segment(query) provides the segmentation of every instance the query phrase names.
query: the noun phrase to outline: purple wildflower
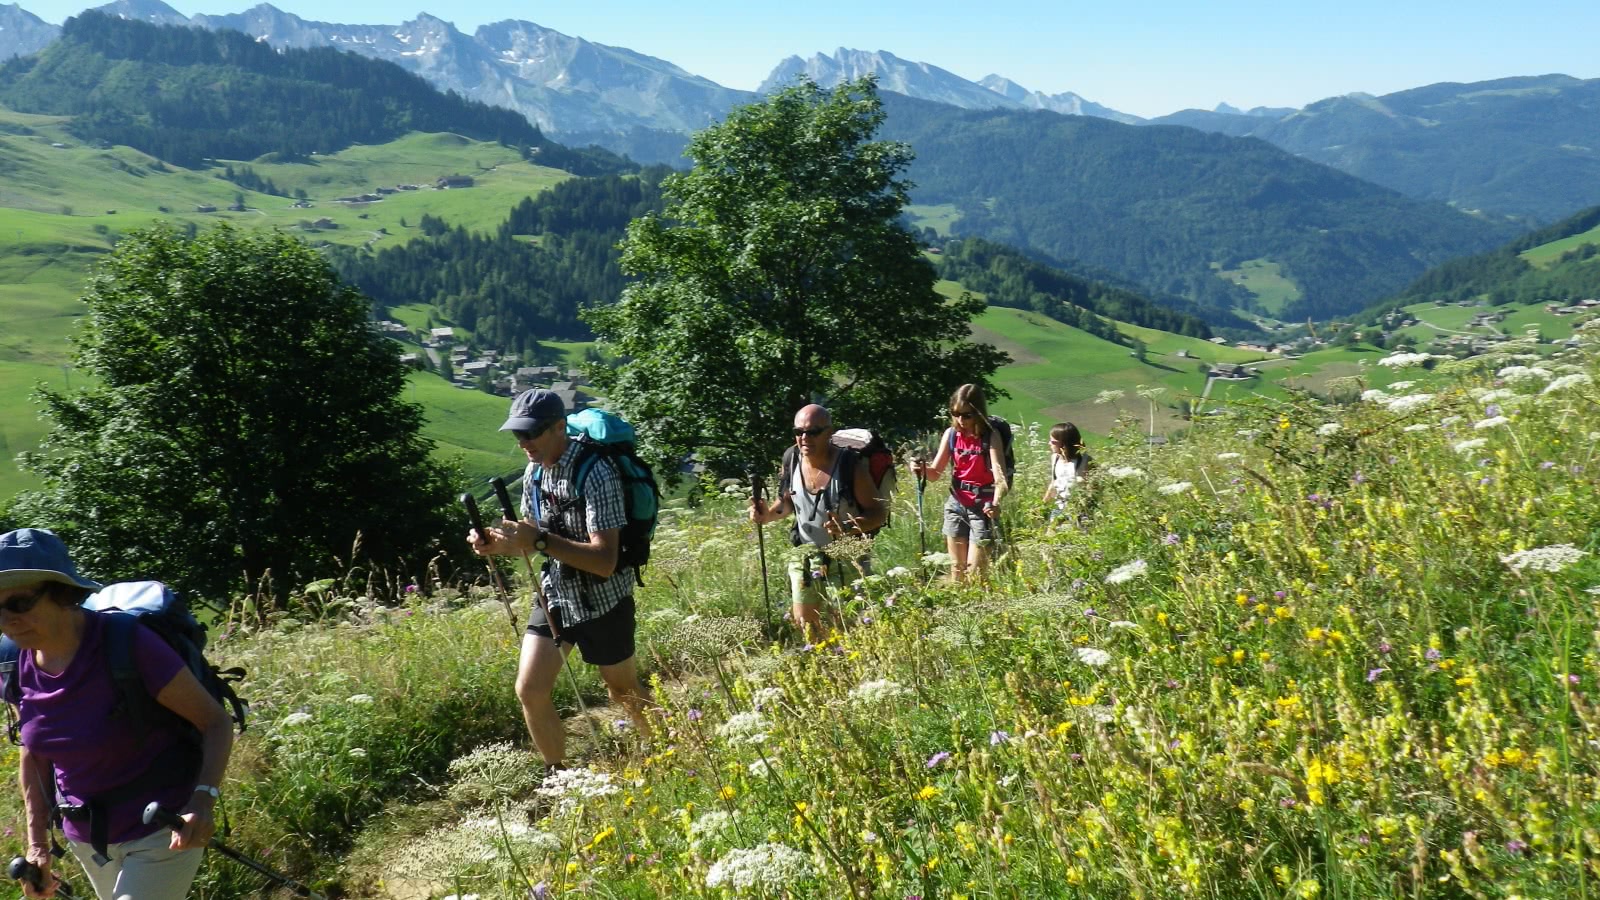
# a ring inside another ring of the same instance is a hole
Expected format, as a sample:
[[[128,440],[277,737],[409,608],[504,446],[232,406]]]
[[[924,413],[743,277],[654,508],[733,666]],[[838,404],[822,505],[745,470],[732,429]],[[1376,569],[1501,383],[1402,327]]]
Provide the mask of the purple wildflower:
[[[1363,483],[1367,480],[1363,473],[1358,470],[1352,477],[1352,483],[1358,485]]]
[[[692,708],[688,711],[687,715],[690,721],[699,721],[703,716],[702,710]]]
[[[1176,546],[1182,541],[1179,535],[1175,533],[1167,533],[1163,539],[1164,543],[1168,546]]]
[[[997,746],[1010,740],[1010,736],[1008,732],[1001,730],[996,730],[991,732],[990,739],[991,746]]]
[[[1378,650],[1381,653],[1386,655],[1392,652],[1392,646],[1386,641],[1380,643]]]
[[[1429,648],[1424,655],[1428,661],[1436,661],[1442,658],[1442,653],[1436,648]]]
[[[1507,841],[1505,845],[1507,850],[1512,853],[1520,855],[1525,854],[1528,850],[1528,844],[1520,840],[1515,839]]]
[[[1567,677],[1568,684],[1575,686],[1580,684],[1581,680],[1580,676],[1576,674],[1569,674]]]
[[[1083,616],[1090,618],[1096,617],[1098,614],[1096,608],[1090,607],[1083,611]]]
[[[1285,591],[1281,590],[1275,590],[1274,593],[1274,597],[1279,600],[1285,599],[1287,595]]]
[[[1554,468],[1556,464],[1552,461],[1548,461],[1541,462],[1539,466],[1540,470],[1544,471],[1548,471]]]
[[[1279,804],[1281,808],[1289,809],[1297,806],[1297,801],[1291,797],[1287,797],[1280,799]]]
[[[951,757],[951,752],[947,751],[939,751],[931,756],[925,763],[925,768],[933,768]]]
[[[1502,415],[1502,409],[1500,405],[1495,403],[1490,403],[1485,410],[1485,415],[1490,418],[1497,417]]]
[[[549,896],[549,887],[546,882],[542,881],[531,888],[529,893],[531,900],[546,900]]]
[[[1374,668],[1369,670],[1366,676],[1366,680],[1368,683],[1372,683],[1378,680],[1382,673],[1388,670],[1384,668]]]
[[[1480,480],[1479,485],[1482,486],[1488,486],[1493,483],[1492,477],[1486,476]]]
[[[408,584],[405,588],[405,592],[409,594],[411,593],[415,593],[418,589],[417,585],[413,584]]]

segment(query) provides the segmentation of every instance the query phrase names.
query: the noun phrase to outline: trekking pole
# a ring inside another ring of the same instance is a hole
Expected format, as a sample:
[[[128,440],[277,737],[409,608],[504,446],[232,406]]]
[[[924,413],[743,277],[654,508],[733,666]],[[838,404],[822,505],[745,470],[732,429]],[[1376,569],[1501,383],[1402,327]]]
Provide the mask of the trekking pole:
[[[926,469],[926,460],[919,457],[913,457],[914,462],[918,464],[919,469],[917,477],[917,515],[919,527],[919,559],[927,555],[924,513],[924,495],[927,482]]]
[[[214,837],[208,840],[207,846],[228,858],[262,875],[298,896],[315,900],[327,900],[324,896],[302,884],[229,847]],[[154,824],[180,832],[185,823],[178,815],[162,809],[158,802],[152,802],[145,807],[142,818],[145,824]]]
[[[515,637],[519,630],[519,624],[512,603],[510,591],[492,558],[486,557],[485,561],[500,600],[506,611]],[[462,493],[459,500],[465,508],[472,528],[482,538],[488,537],[475,499],[471,493]]]
[[[758,549],[762,576],[766,629],[769,640],[773,635],[772,613],[770,595],[770,582],[764,543],[764,528],[758,517],[755,525],[758,541]],[[763,484],[761,479],[752,468],[750,474],[752,489],[752,498],[758,509],[763,505],[761,500]]]
[[[554,618],[550,613],[547,600],[544,593],[541,574],[536,571],[528,554],[524,553],[522,558],[535,588],[535,597],[555,641],[562,668],[566,671],[582,716],[588,724],[593,742],[599,747],[600,737],[597,727],[589,715],[573,670],[567,663],[566,654],[560,651],[561,636]],[[490,481],[501,507],[504,518],[517,522],[517,513],[504,480],[498,476]]]
[[[11,879],[23,882],[32,887],[37,893],[44,891],[43,876],[43,871],[35,864],[23,857],[14,857],[9,865],[8,874]],[[79,900],[66,882],[58,880],[55,896],[70,900]]]

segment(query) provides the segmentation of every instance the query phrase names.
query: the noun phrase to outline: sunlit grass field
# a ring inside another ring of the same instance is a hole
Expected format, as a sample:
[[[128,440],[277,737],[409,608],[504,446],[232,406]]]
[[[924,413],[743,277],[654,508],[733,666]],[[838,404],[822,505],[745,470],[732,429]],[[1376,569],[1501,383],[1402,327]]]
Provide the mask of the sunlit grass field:
[[[312,622],[221,632],[215,655],[248,668],[256,715],[224,789],[232,841],[331,892],[370,897],[937,897],[1586,897],[1596,892],[1600,765],[1600,617],[1592,590],[1600,582],[1599,399],[1592,347],[1557,353],[1520,341],[1497,356],[1390,373],[1412,383],[1349,405],[1265,400],[1198,421],[1175,443],[1151,448],[1131,418],[1114,431],[1064,522],[1049,526],[1037,501],[1046,462],[1037,439],[1022,438],[1020,483],[1004,517],[1009,546],[987,585],[954,588],[939,581],[945,560],[919,558],[914,496],[904,486],[875,554],[878,574],[833,589],[834,634],[806,645],[765,606],[758,549],[739,496],[714,488],[666,514],[640,597],[639,653],[659,705],[649,741],[618,723],[589,667],[578,665],[587,718],[564,677],[558,690],[576,771],[542,785],[510,692],[515,636],[494,596],[417,577],[417,599],[401,609],[378,609],[358,596],[364,575],[305,602]],[[213,855],[195,897],[238,897],[260,886],[255,877]],[[775,576],[787,555],[770,527],[765,556]]]

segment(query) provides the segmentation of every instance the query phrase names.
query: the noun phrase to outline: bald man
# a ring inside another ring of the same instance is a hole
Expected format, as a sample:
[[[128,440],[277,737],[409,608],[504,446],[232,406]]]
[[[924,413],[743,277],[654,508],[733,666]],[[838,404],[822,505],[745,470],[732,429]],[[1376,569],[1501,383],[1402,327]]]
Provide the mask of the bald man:
[[[795,520],[791,535],[795,546],[810,544],[817,552],[789,565],[793,619],[812,643],[825,637],[820,615],[824,587],[835,566],[853,564],[864,571],[871,560],[833,560],[823,551],[839,536],[872,532],[884,524],[889,508],[877,495],[870,471],[856,452],[831,444],[834,428],[829,411],[816,403],[801,409],[795,416],[793,431],[795,445],[784,453],[781,479],[773,502],[769,505],[752,498],[749,517],[756,524],[770,523],[794,514]]]

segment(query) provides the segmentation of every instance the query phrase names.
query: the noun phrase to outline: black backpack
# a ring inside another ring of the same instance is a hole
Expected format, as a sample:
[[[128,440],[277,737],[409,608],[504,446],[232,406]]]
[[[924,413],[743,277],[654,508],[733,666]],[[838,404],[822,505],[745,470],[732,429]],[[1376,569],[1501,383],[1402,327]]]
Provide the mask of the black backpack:
[[[1016,460],[1014,450],[1014,437],[1012,427],[1006,419],[998,416],[991,415],[986,417],[990,427],[989,432],[984,435],[982,445],[982,456],[985,467],[990,469],[989,452],[993,435],[998,435],[1002,443],[1005,480],[1009,486],[1014,484],[1016,469]],[[950,429],[950,450],[953,456],[955,449],[954,442],[955,430]]]
[[[117,696],[115,715],[126,715],[142,730],[161,720],[197,741],[200,736],[188,722],[160,705],[143,685],[132,652],[134,629],[142,623],[173,649],[204,689],[228,711],[240,733],[244,733],[248,706],[232,687],[245,675],[243,668],[219,669],[203,656],[207,630],[191,614],[183,599],[162,582],[147,581],[110,584],[91,596],[82,605],[87,610],[105,613],[103,641]],[[8,638],[0,638],[0,697],[13,706],[21,703],[21,695],[16,676],[21,649]],[[17,723],[12,721],[9,728],[12,743],[18,742]]]

